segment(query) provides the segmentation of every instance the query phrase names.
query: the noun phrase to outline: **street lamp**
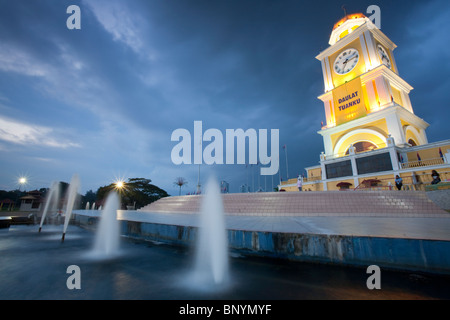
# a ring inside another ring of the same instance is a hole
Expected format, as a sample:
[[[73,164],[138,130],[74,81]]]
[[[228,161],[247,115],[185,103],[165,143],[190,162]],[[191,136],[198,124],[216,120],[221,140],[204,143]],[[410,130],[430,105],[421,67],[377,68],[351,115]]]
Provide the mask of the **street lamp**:
[[[123,194],[126,191],[127,187],[125,181],[121,180],[116,180],[114,183],[114,188],[119,194]]]
[[[118,181],[116,184],[116,188],[121,189],[124,187],[124,182],[122,181]]]
[[[116,181],[114,184],[114,188],[119,195],[120,200],[121,204],[124,200],[124,198],[128,190],[127,191],[127,186],[125,181],[121,180],[116,180]]]
[[[20,177],[18,181],[19,183],[19,192],[17,194],[15,203],[16,205],[18,201],[19,203],[20,206],[20,201],[18,200],[20,200],[21,186],[26,184],[27,183],[27,179],[24,177]]]
[[[27,180],[25,177],[21,177],[20,179],[19,177],[19,191],[21,191],[20,189],[22,185],[26,184]]]

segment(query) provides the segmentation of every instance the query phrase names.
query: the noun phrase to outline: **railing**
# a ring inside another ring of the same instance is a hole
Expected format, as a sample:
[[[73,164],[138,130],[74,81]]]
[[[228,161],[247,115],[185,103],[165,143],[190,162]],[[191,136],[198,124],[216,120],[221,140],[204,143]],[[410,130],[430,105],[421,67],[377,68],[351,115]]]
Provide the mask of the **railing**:
[[[343,153],[335,153],[331,155],[326,156],[325,160],[333,160],[333,159],[345,157],[351,155],[345,152],[341,152]]]
[[[303,182],[305,183],[306,182],[314,182],[321,181],[322,179],[322,177],[320,176],[316,176],[318,177],[303,178]]]
[[[315,182],[320,181],[323,179],[319,176],[315,177],[312,177],[308,178],[304,177],[303,179],[303,183],[311,182]],[[293,178],[288,180],[282,181],[281,180],[281,185],[286,185],[297,184],[297,178]]]
[[[440,158],[424,159],[425,160],[410,161],[402,163],[400,163],[402,169],[415,168],[420,167],[437,165],[444,164],[445,162],[443,158],[439,157]]]
[[[425,190],[426,186],[430,185],[433,179],[430,173],[417,173],[413,176],[403,176],[402,181],[403,185],[401,190]],[[387,178],[385,179],[376,179],[377,181],[375,185],[369,185],[361,183],[355,188],[352,190],[398,190],[395,184],[394,178]],[[450,181],[450,171],[446,171],[442,172],[439,172],[440,178],[442,182]]]
[[[338,158],[342,158],[352,156],[357,156],[358,159],[360,155],[367,156],[372,155],[378,153],[388,152],[388,148],[384,147],[380,148],[377,148],[372,150],[368,150],[358,151],[354,150],[354,153],[350,153],[347,151],[339,153],[335,153],[327,156],[325,156],[325,160],[333,160]]]
[[[369,180],[375,180],[377,181],[372,184],[366,183],[361,182],[358,186],[353,189],[354,191],[359,190],[367,191],[368,190],[398,190],[395,184],[394,178],[387,178],[385,179],[366,179]],[[408,176],[410,177],[402,177],[402,190],[415,190],[412,176]]]
[[[427,185],[430,185],[433,179],[430,173],[416,173],[416,179],[418,183],[417,184],[421,186],[420,190],[425,189],[426,184]],[[439,172],[439,175],[442,182],[446,181],[450,181],[450,171],[445,171],[443,172]]]

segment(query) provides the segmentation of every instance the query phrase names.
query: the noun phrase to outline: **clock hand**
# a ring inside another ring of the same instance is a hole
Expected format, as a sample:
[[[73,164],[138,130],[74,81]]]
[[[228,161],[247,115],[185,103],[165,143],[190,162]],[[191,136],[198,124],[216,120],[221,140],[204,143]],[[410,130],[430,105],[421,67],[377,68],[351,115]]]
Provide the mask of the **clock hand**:
[[[355,53],[351,56],[346,58],[346,60],[342,63],[345,64],[352,59],[356,57],[356,53]]]
[[[354,58],[355,56],[356,58],[356,53],[353,54],[353,55],[347,58],[347,60],[350,60]]]

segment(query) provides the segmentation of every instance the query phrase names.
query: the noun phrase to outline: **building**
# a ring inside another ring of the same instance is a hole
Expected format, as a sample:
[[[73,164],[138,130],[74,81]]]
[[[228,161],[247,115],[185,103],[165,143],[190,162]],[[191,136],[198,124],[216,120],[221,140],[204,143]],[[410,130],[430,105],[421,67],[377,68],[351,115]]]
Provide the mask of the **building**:
[[[0,211],[4,209],[8,211],[10,211],[14,210],[15,205],[16,205],[15,201],[5,198],[7,199],[4,199],[0,200]]]
[[[33,191],[29,191],[26,196],[24,196],[20,198],[21,202],[20,207],[20,211],[40,211],[41,207],[44,202],[44,198],[42,196],[41,192],[37,191],[39,190],[35,190]]]
[[[303,190],[309,191],[355,189],[392,189],[396,175],[402,176],[404,189],[422,189],[431,182],[431,171],[435,170],[440,173],[442,180],[448,180],[450,176],[450,140],[429,143],[425,132],[429,124],[415,114],[409,96],[412,86],[401,77],[395,61],[394,52],[396,45],[363,14],[349,14],[335,24],[329,40],[329,47],[315,57],[321,62],[324,84],[324,93],[317,98],[323,102],[326,122],[318,133],[323,137],[324,149],[320,156],[320,164],[306,168],[307,175],[303,183]],[[288,191],[297,191],[296,178],[281,183],[280,187]]]

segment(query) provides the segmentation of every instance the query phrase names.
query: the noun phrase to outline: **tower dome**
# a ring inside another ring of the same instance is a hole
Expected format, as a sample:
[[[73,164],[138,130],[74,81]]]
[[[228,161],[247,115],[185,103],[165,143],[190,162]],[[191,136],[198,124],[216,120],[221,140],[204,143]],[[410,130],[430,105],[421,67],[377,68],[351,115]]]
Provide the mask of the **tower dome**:
[[[370,23],[372,28],[372,26],[376,28],[376,27],[364,14],[360,13],[355,13],[347,15],[336,23],[335,23],[330,37],[329,44],[333,45],[341,39],[347,35],[351,33],[360,26],[366,23]]]

